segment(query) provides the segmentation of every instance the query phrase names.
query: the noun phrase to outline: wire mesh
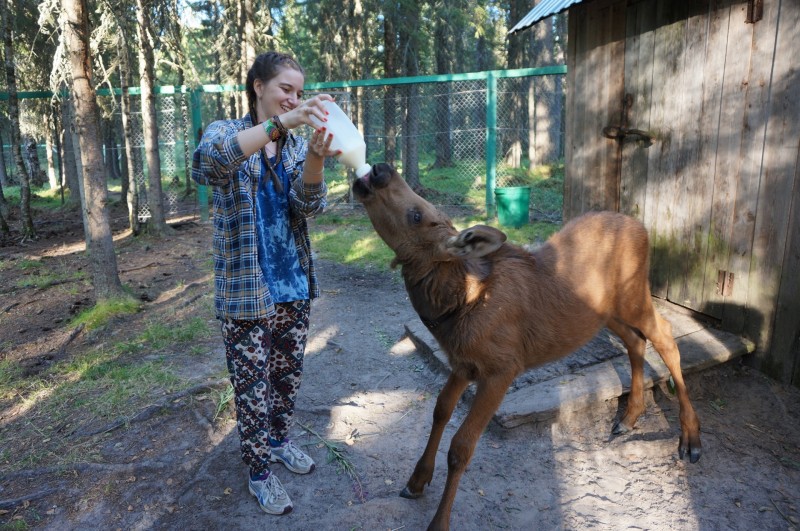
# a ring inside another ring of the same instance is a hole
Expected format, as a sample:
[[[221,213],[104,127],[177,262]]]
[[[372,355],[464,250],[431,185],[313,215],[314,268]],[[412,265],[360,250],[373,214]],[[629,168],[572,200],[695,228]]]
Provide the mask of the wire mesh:
[[[538,167],[555,164],[564,159],[564,124],[565,74],[497,78],[496,101],[487,100],[487,79],[477,79],[363,86],[328,90],[356,124],[365,138],[368,163],[387,162],[393,164],[416,191],[438,206],[463,207],[479,212],[485,211],[488,168],[495,172],[497,187],[527,185]],[[168,209],[174,211],[198,133],[189,119],[190,97],[184,90],[157,94],[159,142],[163,188]],[[149,218],[148,183],[140,107],[137,96],[132,96],[131,126],[133,131],[134,173],[141,220]],[[195,101],[204,126],[217,119],[227,119],[242,113],[243,92],[224,90],[216,92],[201,92]],[[330,208],[351,207],[354,203],[350,190],[354,175],[335,159],[329,159],[326,164]],[[125,160],[119,107],[117,103],[107,101],[105,108],[116,109],[105,125],[116,132],[104,153]],[[16,172],[10,150],[7,119],[0,119],[0,129],[6,173],[13,179]],[[487,129],[488,105],[496,105],[496,130]],[[495,161],[486,161],[488,141],[494,141]],[[308,137],[312,131],[305,127],[298,132]],[[40,156],[40,162],[46,165],[46,156]],[[1,111],[8,102],[0,101]],[[99,96],[103,98],[120,98],[116,96]]]

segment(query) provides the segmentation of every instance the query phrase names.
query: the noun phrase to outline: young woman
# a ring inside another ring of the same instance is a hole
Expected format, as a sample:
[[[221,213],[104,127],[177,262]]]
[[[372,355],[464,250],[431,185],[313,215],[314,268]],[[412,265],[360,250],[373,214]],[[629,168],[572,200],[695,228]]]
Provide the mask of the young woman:
[[[336,155],[330,148],[332,137],[323,127],[314,130],[310,143],[290,131],[303,124],[315,127],[312,115],[324,123],[326,114],[322,101],[333,99],[326,94],[303,101],[304,70],[291,56],[271,51],[258,56],[248,72],[246,83],[249,113],[240,119],[213,122],[207,128],[193,157],[192,176],[198,184],[213,186],[214,233],[215,309],[221,323],[227,363],[233,385],[242,458],[249,468],[249,489],[265,512],[280,515],[292,511],[290,497],[270,468],[270,463],[281,463],[292,472],[305,474],[315,470],[314,461],[287,438],[294,414],[294,403],[301,381],[311,302],[319,294],[305,218],[321,213],[326,204],[327,188],[323,178],[324,157]]]

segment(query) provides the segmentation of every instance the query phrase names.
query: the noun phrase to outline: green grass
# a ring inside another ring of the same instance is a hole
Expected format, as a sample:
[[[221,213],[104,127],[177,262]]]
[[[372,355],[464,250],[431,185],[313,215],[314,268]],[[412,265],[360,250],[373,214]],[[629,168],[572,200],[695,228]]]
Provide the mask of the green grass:
[[[378,236],[366,215],[361,211],[343,213],[335,210],[317,217],[311,232],[312,246],[319,256],[327,260],[360,267],[388,270],[394,254]],[[531,201],[536,209],[543,212],[553,219],[560,219],[564,176],[563,164],[557,165],[515,169],[514,182],[518,185],[527,185],[531,187]],[[435,189],[437,193],[460,195],[465,203],[474,205],[477,211],[482,212],[485,201],[485,191],[471,187],[471,183],[464,183],[464,168],[453,167],[431,170],[421,177],[422,184],[428,190]],[[487,220],[485,214],[452,217],[453,225],[460,230],[478,224],[490,225],[505,232],[510,242],[519,245],[542,242],[559,229],[559,225],[548,222],[532,222],[517,228],[503,227],[496,218]]]
[[[0,401],[10,401],[27,410],[11,431],[5,431],[3,438],[8,437],[8,451],[0,457],[0,472],[49,464],[85,461],[90,448],[76,444],[74,439],[64,440],[66,434],[102,428],[115,422],[132,418],[153,403],[154,398],[178,391],[189,385],[185,378],[178,375],[168,353],[184,347],[187,351],[198,339],[209,337],[215,332],[202,317],[196,317],[172,326],[168,323],[153,321],[135,337],[112,344],[101,343],[89,351],[78,354],[73,358],[59,362],[41,373],[24,377],[18,365],[11,362],[0,362]],[[126,315],[135,307],[123,300],[121,305],[109,304],[94,312],[95,317],[85,322],[107,321],[115,316]],[[144,358],[134,353],[147,353]],[[28,444],[36,439],[37,445]]]
[[[10,269],[14,268],[26,273],[26,275],[15,282],[15,287],[20,288],[36,287],[37,288],[73,281],[79,281],[84,280],[87,276],[85,272],[72,270],[65,264],[60,265],[49,262],[46,264],[39,260],[24,259],[16,261],[7,261],[0,265],[0,269]]]
[[[324,225],[333,228],[329,230],[312,230],[311,235],[312,245],[317,254],[322,258],[340,263],[368,268],[375,267],[382,269],[388,269],[389,262],[394,258],[394,254],[377,235],[368,219],[365,215],[344,215],[331,213],[322,215],[317,218],[317,225]]]
[[[141,303],[132,297],[125,297],[100,302],[93,307],[82,312],[73,319],[72,324],[76,326],[84,324],[87,330],[91,330],[105,326],[110,321],[115,318],[135,314],[141,310]]]
[[[61,196],[61,191],[58,189],[51,189],[47,185],[43,187],[31,187],[31,208],[43,210],[56,210],[62,207]],[[7,201],[12,204],[19,204],[20,200],[20,185],[3,187],[4,194]],[[64,191],[65,202],[69,197],[69,190]]]
[[[204,318],[195,317],[177,325],[160,322],[151,322],[139,336],[129,341],[122,343],[119,348],[125,352],[135,352],[145,348],[155,352],[170,348],[178,344],[189,344],[197,340],[211,337],[214,333]]]
[[[21,373],[21,369],[17,363],[7,359],[0,361],[0,397],[3,397],[2,390],[6,389],[16,381]]]

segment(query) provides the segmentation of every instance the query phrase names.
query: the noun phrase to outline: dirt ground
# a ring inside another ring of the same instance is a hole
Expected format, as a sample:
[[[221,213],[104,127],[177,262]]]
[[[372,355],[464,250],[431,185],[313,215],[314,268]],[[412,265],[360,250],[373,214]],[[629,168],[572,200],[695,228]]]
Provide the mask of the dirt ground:
[[[283,518],[263,514],[247,489],[231,408],[215,419],[215,396],[226,387],[224,357],[211,309],[211,226],[189,216],[166,239],[134,239],[120,231],[117,243],[121,278],[143,302],[142,312],[99,331],[73,334],[68,318],[94,302],[91,287],[84,281],[68,281],[41,288],[13,288],[30,270],[13,266],[31,259],[64,271],[86,270],[80,222],[45,221],[39,240],[22,243],[12,237],[0,241],[0,360],[14,361],[29,375],[46,374],[49,367],[140,330],[155,319],[173,322],[201,314],[213,332],[193,346],[166,350],[170,367],[185,380],[185,391],[149,396],[120,421],[94,418],[77,407],[71,418],[43,441],[29,434],[30,395],[0,396],[0,527],[11,529],[158,529],[401,530],[424,530],[435,512],[445,481],[447,445],[469,407],[462,400],[445,432],[433,481],[418,501],[398,497],[424,447],[437,394],[446,377],[404,337],[404,324],[416,319],[396,272],[371,271],[319,260],[319,275],[324,295],[313,304],[311,334],[292,436],[319,464],[315,473],[300,477],[277,465],[274,469],[293,499],[295,510]],[[703,456],[696,465],[677,459],[677,404],[657,389],[648,395],[648,410],[630,434],[612,438],[609,430],[623,403],[613,400],[554,422],[525,425],[507,430],[492,423],[482,437],[456,497],[451,524],[453,530],[530,529],[800,529],[800,390],[775,382],[737,361],[687,378],[702,425]],[[17,457],[27,445],[45,448],[37,461],[21,466]],[[331,443],[340,451],[343,460],[327,460]]]

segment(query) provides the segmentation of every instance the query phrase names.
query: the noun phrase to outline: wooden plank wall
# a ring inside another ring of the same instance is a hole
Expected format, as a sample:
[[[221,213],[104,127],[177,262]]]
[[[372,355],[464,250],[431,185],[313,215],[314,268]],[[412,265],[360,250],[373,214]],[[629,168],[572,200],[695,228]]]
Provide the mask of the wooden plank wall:
[[[565,148],[566,164],[564,217],[571,217],[573,213],[605,209],[616,210],[619,196],[619,161],[615,154],[615,145],[602,136],[602,129],[609,124],[618,124],[621,118],[624,74],[625,14],[625,0],[599,0],[589,5],[590,10],[580,3],[575,9],[579,16],[569,16],[568,65],[568,87],[583,87],[575,91],[567,90],[567,130],[570,131]]]
[[[783,0],[779,2],[765,2],[764,19],[755,25],[753,68],[748,89],[754,92],[754,98],[748,97],[748,104],[753,107],[760,104],[765,121],[765,136],[753,230],[752,250],[749,273],[746,330],[761,345],[770,345],[765,350],[761,365],[765,372],[778,375],[786,381],[797,371],[800,322],[798,278],[800,270],[796,267],[800,250],[797,239],[798,220],[798,163],[800,152],[800,74],[797,67],[800,48],[800,3],[795,0]],[[766,91],[759,88],[762,83],[766,84]],[[794,357],[790,350],[794,343]]]
[[[800,177],[800,69],[795,67],[800,46],[800,2],[793,0],[765,1],[763,19],[753,24],[745,23],[746,0],[630,0],[626,2],[598,0],[571,9],[569,19],[567,149],[564,214],[567,219],[589,210],[617,209],[643,220],[652,238],[651,273],[654,294],[717,318],[724,328],[748,336],[759,345],[757,365],[773,376],[800,384]],[[630,93],[629,127],[651,131],[657,139],[649,149],[629,140],[619,144],[598,134],[606,125],[622,124],[622,97]]]

